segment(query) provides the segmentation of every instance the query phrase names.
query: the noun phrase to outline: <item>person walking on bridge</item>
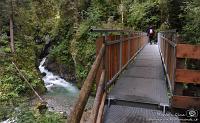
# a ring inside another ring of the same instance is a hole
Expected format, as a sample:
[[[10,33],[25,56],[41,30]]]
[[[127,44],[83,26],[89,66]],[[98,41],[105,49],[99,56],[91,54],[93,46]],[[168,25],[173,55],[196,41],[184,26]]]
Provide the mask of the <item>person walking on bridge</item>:
[[[155,32],[153,26],[149,26],[147,30],[147,36],[149,37],[149,41],[151,45],[152,43],[152,42],[154,35]]]

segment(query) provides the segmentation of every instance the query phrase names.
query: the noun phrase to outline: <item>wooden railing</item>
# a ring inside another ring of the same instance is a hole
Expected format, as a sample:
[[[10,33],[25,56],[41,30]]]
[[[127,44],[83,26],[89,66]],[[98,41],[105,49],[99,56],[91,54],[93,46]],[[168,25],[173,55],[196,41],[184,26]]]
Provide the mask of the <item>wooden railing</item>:
[[[158,45],[160,52],[164,67],[169,88],[171,93],[173,93],[174,87],[175,74],[176,64],[176,30],[171,30],[167,31],[158,33]]]
[[[88,121],[90,123],[101,123],[103,115],[105,102],[108,90],[109,90],[114,83],[116,79],[120,74],[126,67],[135,57],[139,51],[143,48],[148,41],[148,39],[146,33],[140,32],[133,32],[125,30],[104,30],[94,29],[91,31],[96,32],[103,33],[104,36],[101,37],[97,39],[96,44],[96,52],[97,56],[95,62],[94,62],[90,71],[81,89],[78,100],[74,106],[72,112],[71,110],[70,116],[68,122],[71,123],[79,123],[81,119],[85,106],[88,100],[91,89],[94,81],[96,81],[96,86],[97,88],[96,95],[92,109],[90,117]],[[112,33],[118,33],[121,35],[112,35]]]
[[[200,87],[200,68],[197,63],[200,63],[200,45],[180,44],[177,39],[176,34],[174,31],[168,31],[166,32],[162,32],[158,34],[158,39],[159,43],[160,51],[162,55],[163,62],[164,62],[168,80],[171,87],[172,95],[172,107],[177,108],[189,109],[190,108],[200,108],[200,95],[199,91]],[[195,60],[196,62],[196,70],[192,69],[191,69],[186,66],[191,63],[186,63],[191,60]]]

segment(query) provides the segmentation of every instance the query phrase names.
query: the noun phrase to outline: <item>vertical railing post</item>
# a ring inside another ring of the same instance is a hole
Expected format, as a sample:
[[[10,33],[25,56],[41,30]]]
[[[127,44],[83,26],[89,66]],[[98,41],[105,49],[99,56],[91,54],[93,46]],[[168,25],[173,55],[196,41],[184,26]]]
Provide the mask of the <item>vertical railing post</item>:
[[[140,48],[138,49],[141,49],[142,45],[141,36],[141,32],[139,32],[139,36]]]
[[[163,40],[163,50],[164,52],[163,51],[164,63],[166,64],[166,39]],[[165,36],[165,35],[164,35]],[[166,38],[166,37],[165,38]],[[166,71],[167,71],[167,70]]]
[[[165,48],[164,50],[165,46],[165,39],[163,37],[162,42],[162,48],[163,60],[165,64]],[[163,33],[162,35],[164,37],[165,37]]]
[[[128,60],[127,60],[128,62],[131,57],[130,56],[130,45],[131,35],[129,31],[128,36]]]
[[[172,55],[173,59],[173,69],[172,67],[173,71],[172,76],[173,74],[172,79],[172,95],[174,92],[174,88],[175,84],[174,86],[175,82],[175,79],[176,75],[175,77],[176,71],[176,46],[174,46],[173,49],[173,57]],[[173,42],[175,42],[176,44],[177,40],[176,42],[177,37],[176,39],[176,33],[174,33],[173,36]]]
[[[140,48],[140,44],[139,37],[139,33],[137,31],[137,43],[138,47],[137,45],[137,52]]]
[[[103,86],[102,84],[103,91],[101,96],[101,100],[98,101],[100,101],[99,104],[98,108],[98,112],[94,120],[95,121],[91,123],[100,123],[102,122],[102,118],[103,114],[104,106],[106,96],[106,92],[105,87],[106,83],[108,80],[108,75],[107,73],[109,72],[108,67],[109,63],[110,64],[108,60],[108,63],[107,60],[107,55],[106,55],[108,51],[107,49],[108,45],[107,47],[106,43],[108,39],[107,38],[108,34],[106,33],[104,33],[104,39],[103,44],[105,44],[105,50],[102,60],[102,74],[104,74],[104,78],[102,78],[103,80]],[[107,64],[106,65],[106,61],[107,63]]]
[[[176,74],[176,34],[173,32],[166,32],[161,33],[158,33],[158,42],[159,48],[162,54],[163,61],[165,66],[165,70],[167,73],[167,77],[170,90],[171,94],[175,93],[174,92],[175,75]],[[170,40],[175,43],[175,45],[172,45],[167,41]],[[165,38],[162,38],[163,37]]]
[[[105,77],[105,81],[109,80],[108,79],[108,73],[107,75],[108,71],[108,67],[109,63],[108,61],[106,65],[105,62],[106,64],[106,60],[109,60],[105,57],[107,56],[107,51],[108,53],[107,49],[108,45],[107,47],[106,43],[108,39],[107,38],[108,34],[106,33],[104,33],[104,37],[103,44],[105,44],[105,52],[103,58],[102,62],[103,61],[102,69],[105,69],[105,74],[106,72]]]
[[[139,46],[139,48],[138,51],[141,47],[141,42],[140,31],[138,34],[139,38],[138,36]]]
[[[121,32],[120,35],[120,49],[119,62],[119,68],[121,71],[122,65],[122,44],[123,36]]]
[[[139,46],[138,44],[138,49],[137,52],[140,48],[140,44],[141,46],[140,41],[140,33],[139,32],[137,33],[138,37],[138,42]]]
[[[161,36],[160,38],[160,32],[156,35],[158,35],[157,38],[158,46],[160,51],[161,51],[160,40]]]
[[[136,34],[137,39],[136,37],[137,43],[137,50],[136,51],[140,50],[139,49],[139,42],[138,31]]]

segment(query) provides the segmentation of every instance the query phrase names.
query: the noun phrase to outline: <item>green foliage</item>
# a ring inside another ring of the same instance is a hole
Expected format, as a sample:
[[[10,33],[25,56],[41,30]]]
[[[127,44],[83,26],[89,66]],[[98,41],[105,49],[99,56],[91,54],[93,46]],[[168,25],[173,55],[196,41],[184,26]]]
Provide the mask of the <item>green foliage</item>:
[[[38,26],[39,28],[39,32],[40,30],[41,35],[48,32],[48,33],[52,33],[52,32],[57,25],[59,17],[58,15],[59,13],[59,2],[56,0],[31,0],[33,1],[32,4],[32,12],[34,12],[34,13],[30,15],[35,15],[33,16],[34,22],[33,20],[34,27]]]
[[[1,47],[3,45],[4,46],[8,44],[8,38],[7,34],[3,33],[1,36],[1,40],[0,38],[1,42]]]
[[[66,39],[65,41],[63,41],[57,46],[52,50],[51,51],[49,56],[50,58],[55,60],[59,63],[63,64],[67,64],[69,66],[73,66],[72,56],[71,55],[69,49],[69,43]],[[72,67],[71,69],[73,69]]]
[[[132,27],[137,30],[141,30],[146,31],[146,28],[150,25],[156,26],[155,27],[155,28],[159,27],[160,23],[160,18],[159,14],[160,12],[159,7],[159,3],[157,2],[151,1],[148,1],[144,2],[132,2],[134,3],[130,4],[130,8],[128,14],[127,21],[127,25]]]
[[[145,10],[145,9],[144,5],[138,4],[140,3],[135,3],[134,5],[130,7],[130,13],[128,19],[128,23],[129,25],[134,27],[135,25],[137,29],[139,27],[140,27],[142,20],[143,19],[145,15],[144,16]]]
[[[169,9],[168,11],[169,0],[158,0],[159,4],[160,13],[161,15],[160,14],[161,23],[167,22],[168,16]]]
[[[5,108],[4,110],[0,110],[0,118],[5,117],[12,112],[12,108],[13,108],[21,103],[17,100],[21,100],[23,96],[27,97],[34,94],[33,93],[29,86],[28,86],[24,80],[19,74],[18,72],[12,64],[12,60],[16,63],[20,70],[32,85],[39,93],[44,93],[45,91],[44,85],[36,68],[35,63],[36,58],[34,50],[35,47],[33,45],[29,44],[25,49],[24,46],[22,51],[18,48],[22,46],[17,46],[17,51],[15,55],[13,55],[7,54],[7,57],[1,57],[0,60],[0,101],[0,105]]]
[[[162,23],[160,27],[161,32],[162,31],[169,30],[170,28],[168,24],[166,23]]]
[[[185,9],[185,1],[189,1],[187,0],[169,0],[168,3],[168,22],[170,25],[170,29],[177,29],[177,31],[181,31],[182,30],[182,26],[185,24],[185,20],[184,16],[181,16],[185,14],[183,10],[184,7]]]
[[[51,112],[47,111],[45,114],[41,114],[37,111],[32,109],[27,108],[27,106],[23,107],[20,107],[20,109],[16,110],[13,115],[13,116],[15,120],[15,122],[20,123],[64,123],[64,119],[62,119],[62,116],[56,113]]]
[[[62,118],[61,114],[51,112],[47,111],[45,113],[41,114],[39,113],[38,109],[29,108],[28,109],[29,105],[23,102],[20,102],[22,103],[15,108],[13,108],[13,112],[9,114],[11,118],[9,118],[15,122],[20,123],[64,123],[64,119]]]
[[[60,24],[57,28],[57,31],[55,31],[55,39],[53,48],[50,53],[50,57],[56,59],[56,62],[61,63],[67,64],[72,70],[75,64],[76,76],[79,82],[85,79],[92,64],[94,60],[95,50],[95,44],[96,34],[90,32],[91,27],[93,26],[97,26],[99,24],[96,22],[100,22],[102,18],[104,11],[104,7],[99,2],[95,1],[93,1],[88,9],[83,21],[78,24],[77,26],[77,21],[74,16],[78,16],[76,14],[78,9],[75,9],[72,3],[68,2],[64,3],[67,4],[67,3],[71,5],[69,10],[67,9],[63,10],[61,5],[61,19],[59,23]],[[73,14],[70,17],[65,14]],[[75,26],[76,31],[73,27],[73,26]]]
[[[185,15],[186,19],[186,24],[183,28],[183,31],[182,32],[185,39],[188,43],[199,44],[200,42],[200,32],[199,34],[200,28],[200,2],[197,0],[192,0],[192,2],[188,2],[187,5],[186,9],[185,10],[187,14]]]
[[[12,9],[10,5],[10,1],[1,1],[0,5],[3,5],[2,16],[0,16],[0,17],[3,21],[3,26],[0,31],[1,35],[0,40],[1,51],[7,55],[6,57],[1,57],[0,60],[1,64],[0,65],[0,99],[1,105],[7,104],[7,106],[14,106],[18,105],[18,101],[15,100],[17,100],[23,96],[26,96],[33,95],[33,93],[29,86],[27,85],[23,79],[18,73],[15,68],[12,64],[12,62],[15,62],[21,71],[24,75],[29,81],[32,85],[39,93],[43,93],[45,90],[44,85],[37,70],[35,65],[37,57],[36,54],[37,54],[35,49],[37,49],[34,42],[34,24],[38,22],[35,18],[36,18],[36,16],[34,7],[35,3],[31,0],[25,0],[27,1],[21,0],[17,1],[13,0],[13,9]],[[14,17],[14,39],[16,51],[16,54],[10,54],[9,37],[8,39],[9,33],[9,16],[8,16],[12,11],[10,10],[13,10]]]
[[[9,41],[8,42],[9,39],[6,33],[2,33],[2,34],[0,38],[0,42],[1,40],[0,45],[1,49],[3,52],[10,53],[11,51],[10,47],[8,47]]]
[[[77,29],[71,44],[71,52],[74,56],[76,64],[76,74],[79,82],[84,80],[86,77],[90,69],[93,62],[94,62],[96,50],[95,52],[95,41],[98,35],[92,32],[90,32],[91,27],[94,26],[98,26],[98,23],[103,15],[104,14],[103,9],[102,7],[97,5],[101,4],[95,1],[94,1],[91,6],[92,7],[88,8],[88,18],[81,23],[79,24],[79,28]]]

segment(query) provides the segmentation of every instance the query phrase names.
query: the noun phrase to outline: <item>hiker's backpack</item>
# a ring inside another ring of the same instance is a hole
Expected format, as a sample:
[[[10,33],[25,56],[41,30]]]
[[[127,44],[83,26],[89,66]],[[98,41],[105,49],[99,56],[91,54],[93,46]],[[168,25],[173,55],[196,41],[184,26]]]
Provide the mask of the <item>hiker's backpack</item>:
[[[150,29],[149,33],[152,34],[153,34],[153,29]]]

